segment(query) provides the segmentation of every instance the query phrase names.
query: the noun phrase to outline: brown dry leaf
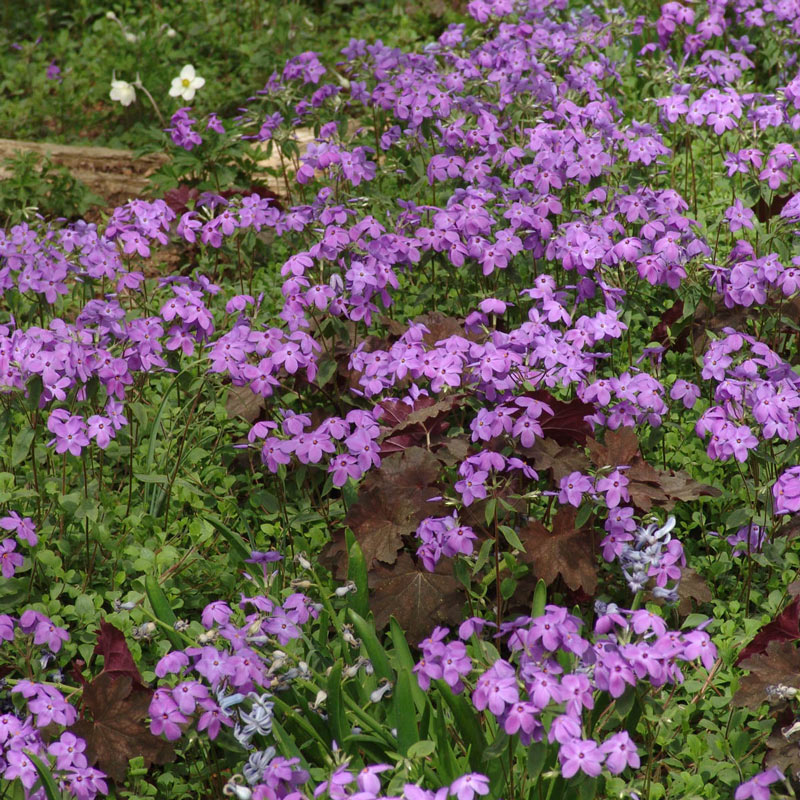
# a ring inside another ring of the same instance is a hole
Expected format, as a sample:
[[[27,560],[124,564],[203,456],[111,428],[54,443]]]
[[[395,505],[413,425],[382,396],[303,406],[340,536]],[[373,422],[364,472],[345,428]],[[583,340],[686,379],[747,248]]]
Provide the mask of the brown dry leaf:
[[[432,398],[423,396],[417,399],[412,407],[399,400],[386,400],[381,403],[383,414],[381,422],[385,423],[382,430],[381,455],[404,450],[416,446],[428,448],[442,439],[450,425],[448,418],[451,411],[463,402],[463,395],[452,395],[437,401]]]
[[[540,473],[550,469],[554,481],[558,483],[565,477],[574,471],[587,472],[589,468],[589,461],[575,446],[561,446],[554,439],[546,438],[540,438],[535,441],[533,446],[522,451],[533,459],[535,469]]]
[[[634,458],[639,453],[639,441],[634,429],[627,427],[622,427],[615,431],[611,430],[606,432],[604,445],[591,438],[587,438],[586,443],[593,461],[597,467],[626,465],[630,466]]]
[[[381,567],[371,575],[371,590],[370,605],[374,615],[376,628],[380,630],[388,624],[390,616],[394,616],[406,632],[409,643],[414,645],[429,635],[435,625],[454,625],[462,620],[463,594],[449,564],[440,563],[436,572],[429,572],[419,565],[406,553],[402,553],[392,568]]]
[[[424,324],[428,329],[430,333],[423,335],[423,342],[431,347],[435,346],[436,342],[446,339],[452,336],[459,336],[466,339],[465,331],[463,323],[454,317],[448,316],[438,311],[433,311],[414,318],[413,322]]]
[[[470,448],[470,443],[466,436],[461,436],[444,439],[436,449],[436,456],[442,463],[448,466],[452,466],[460,463],[466,459],[469,454]]]
[[[368,569],[372,569],[374,560],[392,564],[403,545],[402,536],[414,533],[422,519],[443,514],[446,510],[440,502],[428,502],[440,492],[432,485],[439,475],[441,464],[430,452],[418,447],[412,447],[383,459],[380,469],[370,473],[360,487],[357,502],[351,506],[345,521],[353,532],[361,547]]]
[[[783,735],[780,725],[769,737],[766,744],[767,748],[765,763],[767,767],[777,766],[784,774],[789,775],[797,774],[800,764],[800,749],[797,739],[790,741]]]
[[[717,496],[721,494],[718,489],[696,481],[684,471],[666,471],[654,468],[641,455],[637,436],[632,428],[622,428],[616,431],[607,431],[604,445],[592,440],[587,440],[587,444],[593,464],[598,468],[626,466],[625,475],[629,481],[627,488],[634,504],[643,511],[648,512],[654,505],[669,510],[679,501],[693,500],[703,496]]]
[[[550,586],[560,574],[567,586],[574,591],[581,587],[587,594],[593,595],[597,586],[597,564],[593,531],[583,528],[575,530],[576,510],[562,505],[554,519],[552,532],[548,531],[538,520],[532,520],[518,532],[526,553],[519,555],[523,560],[531,564],[533,573]]]
[[[84,687],[83,694],[84,711],[88,710],[92,719],[84,717],[70,728],[71,732],[87,741],[86,755],[90,765],[95,765],[118,782],[124,781],[127,773],[129,759],[142,756],[146,766],[169,763],[174,757],[174,750],[170,743],[153,735],[143,720],[148,716],[150,703],[153,692],[147,689],[134,689],[130,676],[104,672]]]
[[[584,445],[592,431],[591,427],[585,418],[595,413],[597,409],[594,404],[586,403],[576,398],[566,402],[558,400],[546,390],[527,391],[524,396],[540,401],[548,405],[552,411],[552,415],[544,412],[539,419],[544,437],[553,439],[562,446],[574,444]]]
[[[229,417],[240,417],[251,424],[255,423],[259,418],[264,407],[264,398],[253,392],[249,385],[243,386],[230,386],[228,392],[226,404],[226,410]]]
[[[667,495],[674,500],[689,501],[704,496],[716,497],[721,495],[721,491],[714,487],[696,481],[687,473],[683,471],[672,471],[668,473],[658,469],[659,483]]]
[[[761,653],[750,657],[740,663],[741,668],[750,670],[750,674],[741,679],[740,687],[733,697],[732,703],[737,706],[746,706],[756,711],[767,700],[766,687],[781,684],[795,688],[800,688],[800,652],[794,642],[782,641],[773,641],[768,644],[766,654]]]
[[[691,613],[695,607],[712,600],[712,594],[705,580],[692,567],[684,567],[681,572],[681,579],[678,585],[679,604],[678,609],[681,615],[686,616]]]

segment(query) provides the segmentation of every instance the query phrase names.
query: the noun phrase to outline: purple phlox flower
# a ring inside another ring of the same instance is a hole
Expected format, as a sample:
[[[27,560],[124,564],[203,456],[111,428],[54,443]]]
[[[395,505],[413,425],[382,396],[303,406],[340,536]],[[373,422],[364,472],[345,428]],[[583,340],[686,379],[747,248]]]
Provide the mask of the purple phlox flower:
[[[491,667],[478,678],[472,697],[473,704],[480,712],[488,707],[491,712],[497,716],[502,714],[507,704],[517,703],[519,699],[516,671],[513,666],[504,660],[498,659]]]
[[[47,751],[52,755],[56,757],[56,765],[57,769],[67,769],[74,767],[81,769],[87,767],[87,760],[84,754],[86,744],[84,740],[80,739],[70,732],[64,731],[59,740],[50,744]]]
[[[753,222],[754,212],[750,209],[744,207],[741,201],[737,198],[732,206],[728,207],[725,212],[725,216],[728,221],[731,232],[734,232],[743,228],[753,229]]]
[[[204,709],[204,712],[199,718],[197,722],[197,730],[201,732],[207,730],[209,738],[213,740],[219,735],[222,725],[230,727],[234,727],[234,722],[232,718],[223,712],[222,708],[213,700],[209,698],[200,700],[198,704]]]
[[[588,494],[594,490],[593,482],[590,477],[579,472],[575,471],[562,478],[560,482],[560,491],[558,499],[561,504],[569,504],[577,508],[581,505],[584,494]]]
[[[187,723],[188,719],[181,713],[177,704],[167,690],[159,689],[154,692],[149,708],[149,713],[151,718],[150,729],[153,736],[158,736],[163,733],[168,740],[174,741],[180,738],[182,734],[181,725]]]
[[[734,534],[727,537],[726,541],[733,547],[732,556],[760,552],[766,539],[767,534],[767,530],[751,522],[750,524],[743,526]]]
[[[689,409],[693,408],[697,400],[700,396],[700,389],[694,384],[679,378],[672,387],[670,391],[670,398],[674,400],[682,400],[685,407]]]
[[[172,689],[172,697],[182,714],[187,715],[193,713],[199,700],[203,700],[209,697],[208,689],[203,685],[196,681],[184,681]]]
[[[686,660],[694,660],[699,658],[704,667],[708,670],[712,668],[717,656],[717,649],[706,632],[701,630],[695,630],[683,636],[684,644],[682,657]]]
[[[18,568],[22,566],[24,560],[21,554],[15,552],[17,547],[17,541],[10,539],[4,539],[0,544],[0,565],[2,572],[2,576],[7,579],[12,578]]]
[[[17,538],[25,542],[32,547],[36,545],[38,541],[35,531],[35,526],[31,518],[27,517],[23,518],[15,511],[11,511],[5,516],[0,519],[0,528],[7,531],[15,531]]]
[[[573,739],[563,743],[559,751],[559,760],[561,764],[561,770],[563,777],[568,778],[572,777],[580,770],[590,776],[596,776],[601,773],[605,755],[594,740]]]
[[[479,307],[480,311],[487,314],[491,313],[501,315],[505,312],[509,304],[500,300],[493,298],[486,298],[479,303]]]
[[[774,500],[774,512],[777,514],[786,514],[800,512],[800,466],[789,469],[782,473],[772,488],[772,492]]]
[[[596,492],[606,494],[606,503],[609,509],[616,508],[622,501],[629,502],[630,496],[627,487],[629,480],[620,471],[619,467],[606,476],[597,480],[595,486]]]
[[[606,739],[600,746],[600,751],[606,756],[605,767],[613,774],[620,774],[628,766],[636,770],[640,765],[640,758],[635,745],[627,731],[622,731]]]
[[[259,564],[276,562],[282,560],[283,556],[276,551],[267,551],[263,552],[259,551],[252,551],[250,559],[245,559],[245,563],[254,563]]]
[[[59,652],[63,642],[68,641],[69,635],[65,629],[59,627],[51,620],[42,613],[29,609],[22,614],[19,620],[19,628],[26,634],[34,633],[34,644],[39,645],[46,643],[53,653]]]
[[[496,627],[494,623],[488,621],[480,617],[471,617],[460,624],[458,634],[459,638],[466,641],[473,635],[480,635],[485,626]]]
[[[155,670],[156,677],[164,677],[168,674],[174,673],[178,673],[189,664],[189,657],[182,651],[173,651],[162,657],[157,664]]]
[[[393,768],[387,764],[378,764],[376,765],[367,765],[356,774],[356,781],[359,789],[363,792],[368,792],[376,797],[380,792],[381,784],[380,780],[377,776],[381,773]]]
[[[473,800],[476,795],[482,796],[489,794],[489,781],[487,777],[478,773],[470,773],[457,778],[451,785],[449,791],[450,795],[454,796],[459,800]]]
[[[769,800],[770,794],[769,786],[776,782],[786,780],[785,776],[778,767],[770,767],[772,768],[758,774],[749,780],[743,783],[737,788],[734,796],[735,800],[748,800],[749,797],[753,800]]]
[[[341,765],[334,770],[328,780],[323,782],[316,787],[314,793],[314,798],[318,797],[327,792],[331,800],[345,800],[349,793],[346,787],[353,783],[355,779],[352,773],[348,771],[347,765]]]

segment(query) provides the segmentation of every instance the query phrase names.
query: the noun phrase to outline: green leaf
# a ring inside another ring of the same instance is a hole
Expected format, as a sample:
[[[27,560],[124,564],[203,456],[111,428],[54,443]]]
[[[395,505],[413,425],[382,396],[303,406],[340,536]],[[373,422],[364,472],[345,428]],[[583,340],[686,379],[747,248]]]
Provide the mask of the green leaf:
[[[495,519],[496,505],[496,498],[490,498],[487,502],[485,508],[484,514],[486,525],[491,528],[493,524]]]
[[[401,755],[407,756],[411,746],[419,741],[419,735],[416,711],[413,698],[412,675],[409,670],[403,669],[398,675],[394,691],[393,700],[398,743]],[[413,678],[415,684],[417,678]]]
[[[245,544],[241,535],[237,533],[230,528],[215,514],[207,513],[204,517],[223,537],[232,548],[232,554],[239,563],[243,562],[251,557],[251,548]]]
[[[501,595],[504,600],[510,599],[514,594],[518,585],[516,580],[507,576],[501,581],[500,588]]]
[[[580,800],[592,800],[597,794],[599,780],[593,777],[588,777],[579,785],[579,796]]]
[[[145,591],[155,616],[168,627],[163,629],[167,638],[176,650],[182,650],[185,645],[182,639],[174,629],[177,618],[168,600],[157,579],[154,575],[148,575],[145,580]]]
[[[336,373],[338,366],[336,360],[325,358],[320,360],[316,377],[315,382],[319,387],[324,387],[333,378]]]
[[[500,729],[495,739],[489,747],[484,751],[482,756],[484,761],[490,761],[498,758],[505,754],[510,737],[504,730]]]
[[[342,677],[343,665],[341,661],[336,661],[329,674],[326,688],[327,696],[328,724],[332,737],[342,748],[349,728],[346,723],[343,694],[342,693]]]
[[[402,628],[394,617],[390,617],[390,635],[394,650],[393,656],[395,664],[395,668],[398,674],[404,670],[413,673],[415,662],[407,642]],[[427,701],[425,694],[420,688],[415,679],[413,685],[412,692],[417,712],[421,714]]]
[[[534,592],[531,615],[535,618],[541,616],[545,613],[547,587],[543,579],[539,579]]]
[[[538,742],[533,742],[529,745],[526,762],[526,776],[534,781],[538,778],[543,768],[546,761],[548,750],[547,744],[543,741]]]
[[[390,665],[386,652],[378,640],[374,625],[371,621],[367,621],[353,609],[349,607],[348,616],[353,625],[356,632],[366,650],[373,667],[375,674],[378,678],[393,681],[394,673]]]
[[[26,459],[35,435],[35,430],[32,428],[26,428],[19,432],[14,438],[11,454],[11,468],[16,467]]]
[[[153,484],[166,485],[168,482],[168,476],[162,474],[152,473],[134,473],[134,476],[140,481],[144,483]]]
[[[487,748],[486,740],[477,717],[471,706],[462,695],[455,695],[450,688],[443,680],[439,679],[431,682],[437,689],[440,697],[444,700],[454,717],[455,727],[468,750],[468,755],[472,771],[481,772],[487,768],[482,759],[482,754]]]
[[[408,750],[407,757],[410,759],[423,758],[432,755],[437,749],[437,745],[434,741],[425,739],[414,743]]]
[[[437,767],[444,783],[450,784],[466,770],[460,769],[453,750],[452,738],[447,731],[444,707],[438,707],[434,722],[434,733],[437,744]]]
[[[500,525],[499,528],[504,537],[510,546],[516,550],[521,552],[525,552],[525,548],[514,529],[505,525]]]
[[[588,522],[593,510],[593,503],[587,502],[582,503],[577,514],[574,525],[576,530],[581,529]]]
[[[58,497],[58,504],[69,514],[74,513],[79,506],[83,498],[81,493],[77,491],[66,494],[60,494]]]
[[[348,565],[347,578],[356,585],[356,591],[348,596],[348,606],[364,618],[369,613],[367,568],[362,550],[352,531],[348,528],[345,535],[346,545],[348,552]]]
[[[445,717],[444,706],[439,706],[433,722],[433,732],[436,739],[436,765],[439,773],[443,779],[443,783],[451,783],[466,771],[458,767],[453,747],[453,739],[447,731],[447,725]]]
[[[279,744],[279,749],[286,758],[298,758],[302,768],[308,770],[309,766],[305,758],[292,737],[287,733],[278,720],[273,717],[272,724],[272,731],[273,735]]]
[[[61,800],[62,795],[48,766],[37,756],[26,750],[24,753],[34,766],[39,777],[46,796],[48,800]]]

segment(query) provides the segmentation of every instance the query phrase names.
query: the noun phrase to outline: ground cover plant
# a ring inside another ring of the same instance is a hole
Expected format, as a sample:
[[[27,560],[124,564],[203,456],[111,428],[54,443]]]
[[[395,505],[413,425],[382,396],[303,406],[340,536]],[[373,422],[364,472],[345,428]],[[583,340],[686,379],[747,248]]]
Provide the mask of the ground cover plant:
[[[4,798],[357,798],[744,798],[792,797],[800,784],[798,467],[800,267],[796,132],[800,128],[799,7],[788,0],[647,6],[475,0],[434,39],[408,49],[353,37],[336,53],[298,52],[241,97],[234,111],[196,107],[215,77],[199,60],[179,64],[152,103],[181,102],[146,139],[173,156],[153,180],[153,192],[86,221],[20,208],[0,236],[0,437],[0,565],[0,766]],[[149,82],[110,74],[105,103],[135,108],[151,103]],[[280,181],[281,193],[263,189],[264,169]],[[299,128],[313,129],[314,141],[300,148]]]

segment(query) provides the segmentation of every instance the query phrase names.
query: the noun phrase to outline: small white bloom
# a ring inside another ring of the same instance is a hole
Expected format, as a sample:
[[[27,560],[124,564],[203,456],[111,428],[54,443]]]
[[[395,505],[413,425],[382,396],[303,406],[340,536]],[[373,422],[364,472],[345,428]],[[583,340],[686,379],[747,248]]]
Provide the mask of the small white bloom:
[[[137,43],[138,39],[137,35],[129,31],[125,31],[123,35],[125,39],[128,43]]]
[[[124,106],[128,106],[135,102],[136,96],[135,89],[133,85],[125,81],[119,80],[112,80],[111,85],[110,97],[112,101],[118,101]]]
[[[168,38],[174,38],[177,34],[177,33],[173,28],[169,27],[168,26],[165,33]]]
[[[185,65],[181,71],[180,75],[172,80],[171,87],[168,94],[173,97],[180,97],[185,101],[190,101],[194,98],[196,91],[205,85],[205,79],[196,75],[193,65]]]

